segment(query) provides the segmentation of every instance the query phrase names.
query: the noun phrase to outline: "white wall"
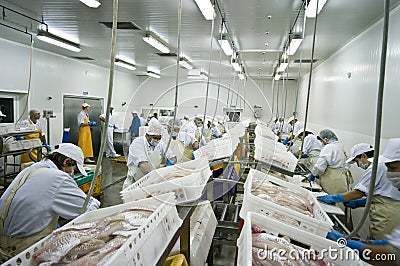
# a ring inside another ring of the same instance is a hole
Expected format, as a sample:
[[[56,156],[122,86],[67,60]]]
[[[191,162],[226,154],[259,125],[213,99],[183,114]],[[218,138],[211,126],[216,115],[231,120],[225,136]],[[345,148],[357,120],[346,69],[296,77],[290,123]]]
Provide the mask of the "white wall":
[[[54,110],[54,114],[57,118],[50,119],[51,132],[50,141],[52,145],[61,142],[63,122],[63,104],[62,100],[64,94],[83,95],[83,91],[88,92],[88,96],[105,98],[105,104],[108,93],[109,79],[109,69],[104,68],[76,60],[43,51],[37,49],[33,49],[32,66],[32,74],[30,94],[28,105],[28,110],[31,108],[37,108],[41,110]],[[2,62],[0,65],[0,91],[8,91],[27,92],[28,90],[30,47],[1,39],[0,40],[0,55]],[[139,80],[137,76],[115,71],[114,78],[114,91],[111,104],[115,107],[114,114],[123,118],[127,107],[122,107],[122,102],[130,98],[133,91],[138,86]],[[46,120],[43,119],[44,126],[46,127]],[[51,95],[52,100],[47,99]],[[15,115],[19,116],[19,112]]]
[[[382,19],[351,41],[330,58],[313,70],[308,121],[309,128],[316,130],[327,128],[333,129],[349,151],[354,144],[361,142],[366,142],[374,144],[376,110],[383,24]],[[400,113],[400,92],[398,80],[400,73],[400,32],[396,29],[400,23],[400,8],[398,7],[391,14],[390,18],[388,52],[387,57],[383,107],[382,140],[381,153],[388,139],[395,137],[400,137],[398,114]],[[298,109],[299,117],[304,119],[308,79],[308,74],[303,79],[299,99],[299,105]],[[350,78],[347,74],[352,73]]]

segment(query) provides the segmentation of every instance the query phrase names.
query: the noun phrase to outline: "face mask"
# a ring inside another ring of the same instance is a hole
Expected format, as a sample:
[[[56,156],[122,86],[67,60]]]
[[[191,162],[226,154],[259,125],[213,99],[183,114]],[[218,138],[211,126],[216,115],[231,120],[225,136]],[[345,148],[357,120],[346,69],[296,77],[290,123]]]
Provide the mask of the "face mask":
[[[68,174],[73,178],[74,176],[74,170],[71,170],[73,171]]]
[[[393,186],[397,188],[398,189],[400,189],[400,172],[387,172],[387,178],[392,182]]]
[[[153,139],[150,141],[150,145],[155,147],[159,144],[160,140]]]
[[[361,163],[363,162],[359,162],[357,163],[359,167],[365,170],[367,169],[369,165],[367,164]]]

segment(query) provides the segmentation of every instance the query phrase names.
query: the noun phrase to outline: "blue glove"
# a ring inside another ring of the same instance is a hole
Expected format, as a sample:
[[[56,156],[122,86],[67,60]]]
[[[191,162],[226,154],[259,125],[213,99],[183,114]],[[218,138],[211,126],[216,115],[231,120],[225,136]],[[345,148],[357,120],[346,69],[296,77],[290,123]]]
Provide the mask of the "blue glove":
[[[310,182],[314,181],[317,176],[315,176],[311,173],[307,178],[308,181]]]
[[[305,153],[301,155],[301,158],[308,158],[308,154],[305,154]]]
[[[344,204],[345,206],[350,208],[353,209],[361,207],[364,207],[366,203],[367,198],[365,197],[363,197],[363,198],[355,200],[350,201],[348,202],[344,202]]]
[[[358,250],[360,253],[365,247],[367,245],[359,241],[351,240],[347,240],[347,246],[352,249]]]
[[[170,161],[172,160],[167,160],[166,166],[170,166],[174,165],[174,162]]]
[[[198,148],[193,148],[194,151],[198,150],[200,148],[196,147]]]
[[[97,126],[97,122],[91,121],[89,121],[88,124],[90,126]]]
[[[345,238],[345,236],[339,232],[334,230],[333,230],[329,232],[328,233],[326,237],[328,239],[334,241],[336,241],[341,238]]]
[[[113,127],[114,129],[118,129],[118,128],[115,124]]]
[[[46,147],[48,151],[51,151],[51,147],[48,145],[46,141],[45,140],[42,144],[42,146]]]
[[[282,143],[282,144],[287,145],[289,141],[289,140],[288,136]]]
[[[24,138],[20,136],[16,136],[15,139],[18,141],[25,139]]]
[[[214,132],[213,137],[218,138],[220,137],[215,133]]]
[[[317,197],[318,200],[322,202],[330,204],[340,202],[344,202],[343,194],[335,194],[333,195],[326,195]]]

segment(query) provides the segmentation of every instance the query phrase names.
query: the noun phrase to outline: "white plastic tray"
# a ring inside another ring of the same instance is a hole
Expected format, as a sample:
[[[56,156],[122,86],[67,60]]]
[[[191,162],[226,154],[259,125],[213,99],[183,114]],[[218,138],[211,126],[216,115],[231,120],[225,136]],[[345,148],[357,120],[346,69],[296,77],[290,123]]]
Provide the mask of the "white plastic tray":
[[[157,200],[153,198],[123,204],[101,209],[83,214],[66,225],[62,228],[67,228],[77,223],[86,222],[94,220],[100,220],[105,217],[117,212],[133,207],[145,206],[159,206],[140,228],[136,230],[133,234],[125,243],[110,259],[106,265],[155,265],[176,231],[182,225],[182,221],[179,217],[175,205],[169,204],[170,202],[174,202],[174,195],[171,193],[161,197]],[[49,238],[49,236],[22,252],[5,263],[4,265],[17,266],[38,265],[32,259],[32,255],[34,251],[41,247],[45,241]]]
[[[300,223],[299,229],[318,235],[325,237],[328,232],[332,230],[333,223],[323,209],[311,192],[307,190],[287,182],[267,174],[251,168],[244,186],[244,195],[243,204],[239,215],[241,218],[245,218],[247,212],[256,212],[273,218],[274,214],[283,215],[293,219]],[[274,203],[256,196],[251,193],[252,185],[253,182],[271,182],[279,186],[291,189],[291,190],[299,192],[307,197],[309,201],[313,203],[313,210],[314,218],[293,210]]]
[[[199,199],[201,196],[204,188],[209,178],[212,174],[207,159],[203,157],[202,158],[179,164],[154,170],[141,178],[133,184],[121,191],[121,195],[124,202],[129,202],[145,198],[151,196],[155,196],[173,192],[175,193],[175,197],[177,204],[181,204]],[[154,183],[155,180],[161,180],[164,175],[174,173],[172,172],[187,171],[191,173],[190,175],[183,177],[167,181],[161,181],[157,183]]]
[[[259,136],[277,141],[279,139],[272,130],[268,127],[266,127],[262,125],[257,125],[255,128],[255,132],[256,136]]]
[[[196,159],[199,158],[203,157],[207,158],[208,161],[211,161],[231,156],[235,150],[239,142],[239,138],[230,136],[231,135],[227,135],[221,138],[215,139],[214,139],[209,142],[204,146],[193,152]]]
[[[257,225],[262,231],[275,236],[287,236],[292,240],[292,244],[295,241],[309,247],[309,250],[314,250],[323,256],[324,260],[328,261],[337,265],[349,266],[358,265],[366,265],[353,250],[345,246],[340,248],[337,243],[320,236],[316,236],[307,232],[302,231],[294,227],[282,223],[276,220],[249,211],[246,216],[243,229],[237,241],[238,251],[238,261],[237,265],[246,266],[252,265],[252,231],[251,229],[252,225]],[[327,252],[331,249],[332,253]]]
[[[294,172],[297,164],[297,159],[292,153],[287,151],[284,145],[273,140],[268,138],[261,137],[256,135],[255,142],[254,140],[255,148],[255,153],[254,158],[259,161],[263,162],[267,164],[273,165],[290,172]]]

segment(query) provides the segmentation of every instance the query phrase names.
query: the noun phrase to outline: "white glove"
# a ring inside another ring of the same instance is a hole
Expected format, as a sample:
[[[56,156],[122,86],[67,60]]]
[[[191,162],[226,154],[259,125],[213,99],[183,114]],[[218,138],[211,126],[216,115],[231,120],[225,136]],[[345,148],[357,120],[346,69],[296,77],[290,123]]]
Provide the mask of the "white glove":
[[[96,199],[93,197],[92,196],[89,200],[87,207],[86,212],[92,211],[98,209],[100,206],[100,202]]]

